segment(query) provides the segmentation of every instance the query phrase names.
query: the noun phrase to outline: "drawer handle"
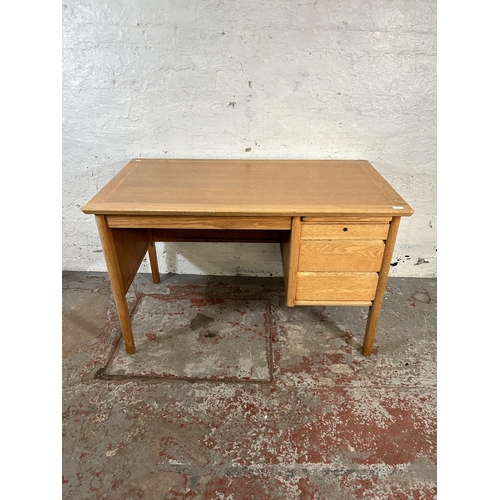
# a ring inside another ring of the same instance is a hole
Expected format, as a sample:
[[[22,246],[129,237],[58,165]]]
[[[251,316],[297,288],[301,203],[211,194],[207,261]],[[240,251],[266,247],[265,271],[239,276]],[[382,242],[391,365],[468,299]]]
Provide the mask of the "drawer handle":
[[[343,229],[344,232],[347,232],[348,230],[347,226],[346,228],[345,226]]]

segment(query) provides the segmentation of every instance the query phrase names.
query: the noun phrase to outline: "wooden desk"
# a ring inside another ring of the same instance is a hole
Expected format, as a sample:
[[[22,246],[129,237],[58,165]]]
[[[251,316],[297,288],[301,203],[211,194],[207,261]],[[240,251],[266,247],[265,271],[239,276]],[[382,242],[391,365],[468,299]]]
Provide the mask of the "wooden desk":
[[[388,274],[401,216],[410,216],[414,211],[367,161],[297,160],[225,160],[157,159],[133,159],[81,209],[85,214],[95,214],[127,353],[134,353],[135,347],[129,312],[125,295],[148,251],[154,283],[160,282],[155,246],[155,241],[210,241],[277,242],[281,243],[287,306],[370,306],[363,347],[363,355],[371,354]]]

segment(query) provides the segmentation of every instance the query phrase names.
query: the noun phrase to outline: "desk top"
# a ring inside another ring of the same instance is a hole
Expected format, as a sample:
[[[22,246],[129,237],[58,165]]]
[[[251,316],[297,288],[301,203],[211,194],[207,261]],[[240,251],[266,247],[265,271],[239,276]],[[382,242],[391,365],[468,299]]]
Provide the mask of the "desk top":
[[[100,190],[81,210],[86,214],[191,215],[205,215],[240,216],[244,215],[275,216],[375,215],[406,216],[413,214],[413,210],[378,172],[367,161],[353,160],[211,160],[177,159],[133,159]]]

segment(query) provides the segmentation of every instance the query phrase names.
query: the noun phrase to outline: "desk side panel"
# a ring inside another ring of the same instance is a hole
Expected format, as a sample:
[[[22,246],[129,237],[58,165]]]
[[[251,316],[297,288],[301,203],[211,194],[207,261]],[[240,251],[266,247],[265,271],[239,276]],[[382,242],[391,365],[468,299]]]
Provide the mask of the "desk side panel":
[[[132,282],[147,252],[150,242],[150,235],[148,230],[144,229],[110,229],[114,243],[116,253],[120,269],[123,289],[126,293]]]
[[[128,289],[133,279],[149,245],[149,232],[141,230],[136,234],[120,231],[114,231],[107,226],[106,219],[104,215],[96,215],[96,220],[101,240],[111,285],[122,330],[123,337],[127,352],[131,354],[135,351],[135,347],[126,295]],[[148,244],[144,245],[144,237]],[[145,246],[144,254],[141,250]]]

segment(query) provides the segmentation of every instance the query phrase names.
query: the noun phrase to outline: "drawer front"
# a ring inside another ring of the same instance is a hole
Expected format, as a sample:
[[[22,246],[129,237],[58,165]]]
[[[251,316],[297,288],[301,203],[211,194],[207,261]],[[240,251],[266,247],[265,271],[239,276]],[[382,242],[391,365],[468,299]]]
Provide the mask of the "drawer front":
[[[171,228],[198,229],[234,229],[241,230],[245,229],[254,230],[268,229],[273,230],[287,230],[291,229],[291,217],[265,217],[235,216],[207,216],[159,215],[106,215],[107,221],[109,227],[116,228],[146,228],[167,229]]]
[[[297,282],[296,301],[370,301],[374,300],[378,279],[378,273],[317,273],[299,272],[297,276]]]
[[[325,224],[303,223],[301,231],[301,240],[351,240],[355,239],[370,240],[385,240],[388,234],[389,224],[363,224],[347,223]]]
[[[332,240],[334,241],[301,241],[299,255],[299,264],[298,271],[342,271],[365,272],[373,271],[378,272],[381,268],[385,245],[382,240],[374,241],[364,241],[360,240],[344,241]]]

